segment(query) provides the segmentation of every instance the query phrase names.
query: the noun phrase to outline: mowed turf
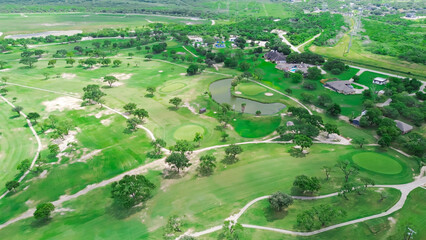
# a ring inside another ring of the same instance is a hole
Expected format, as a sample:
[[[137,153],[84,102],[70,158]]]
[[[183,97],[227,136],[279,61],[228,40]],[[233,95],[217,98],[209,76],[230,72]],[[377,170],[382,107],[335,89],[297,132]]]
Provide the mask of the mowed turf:
[[[372,152],[365,152],[363,153],[359,153],[352,156],[352,160],[359,166],[363,168],[374,172],[386,174],[397,174],[401,172],[402,170],[402,166],[396,161],[384,155]]]
[[[12,108],[2,100],[0,100],[0,173],[0,195],[6,190],[5,183],[9,181],[14,180],[18,177],[19,172],[16,168],[19,163],[23,160],[28,159],[32,161],[37,148],[37,143],[29,128],[26,126],[26,122],[22,116],[18,117],[16,113],[11,111]]]
[[[184,125],[180,127],[175,131],[173,135],[176,140],[180,140],[181,139],[191,141],[193,140],[196,133],[204,134],[205,131],[203,127],[198,125],[192,124],[187,124],[189,125]]]
[[[246,95],[252,96],[257,94],[262,93],[267,91],[267,89],[254,83],[250,82],[249,82],[240,86],[240,85],[237,86],[236,91],[239,91]]]

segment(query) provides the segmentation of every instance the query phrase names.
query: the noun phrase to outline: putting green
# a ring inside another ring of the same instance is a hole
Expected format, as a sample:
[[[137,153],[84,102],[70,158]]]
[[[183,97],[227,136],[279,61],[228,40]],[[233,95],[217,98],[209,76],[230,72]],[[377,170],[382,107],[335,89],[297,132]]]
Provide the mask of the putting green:
[[[365,153],[360,153],[353,156],[352,158],[354,162],[355,163],[359,166],[365,169],[379,173],[386,174],[397,174],[401,172],[402,171],[402,167],[400,163],[395,160],[391,158],[377,153],[371,152],[363,152]]]
[[[255,95],[265,92],[266,92],[266,90],[265,88],[260,86],[256,84],[248,83],[244,84],[240,84],[238,87],[238,91],[241,91],[243,94],[252,96]]]
[[[160,91],[165,92],[172,92],[182,88],[186,86],[186,84],[177,82],[178,83],[172,83],[165,86],[160,89]]]
[[[197,132],[203,134],[205,133],[204,128],[198,125],[193,124],[190,124],[179,127],[176,131],[175,130],[173,137],[177,140],[186,140],[191,141],[193,140],[195,135]]]

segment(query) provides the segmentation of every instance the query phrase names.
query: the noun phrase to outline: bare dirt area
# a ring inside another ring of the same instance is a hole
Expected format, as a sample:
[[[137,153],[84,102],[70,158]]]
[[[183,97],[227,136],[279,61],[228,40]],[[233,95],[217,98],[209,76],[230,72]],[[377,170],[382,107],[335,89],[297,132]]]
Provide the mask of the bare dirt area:
[[[76,74],[68,73],[64,73],[60,76],[64,79],[70,80],[73,79],[77,76]]]
[[[49,112],[58,111],[63,112],[61,111],[68,110],[79,110],[84,109],[81,105],[81,100],[76,98],[65,96],[63,97],[58,97],[57,99],[50,101],[46,101],[42,103],[45,107],[45,111]]]

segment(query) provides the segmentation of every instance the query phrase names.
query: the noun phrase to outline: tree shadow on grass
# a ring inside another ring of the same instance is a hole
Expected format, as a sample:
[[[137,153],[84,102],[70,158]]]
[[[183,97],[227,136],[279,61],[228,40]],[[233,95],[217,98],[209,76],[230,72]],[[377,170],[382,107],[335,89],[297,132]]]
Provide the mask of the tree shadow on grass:
[[[144,96],[147,98],[153,98],[154,96],[154,94],[149,94],[149,93]]]
[[[176,169],[172,168],[165,168],[162,173],[163,180],[164,179],[179,179],[183,177],[180,171],[179,173]]]
[[[52,222],[52,218],[47,218],[49,219],[35,220],[31,223],[31,227],[36,228],[40,228],[47,225],[51,222]]]
[[[291,156],[297,158],[301,158],[306,156],[307,155],[303,153],[301,149],[290,148],[292,149],[288,150],[288,152],[290,155]]]
[[[285,218],[288,214],[288,211],[283,210],[281,211],[277,211],[270,207],[266,207],[264,208],[263,209],[264,215],[267,221],[270,222],[271,222]]]
[[[113,203],[108,207],[106,207],[106,213],[116,218],[117,219],[123,219],[127,218],[136,213],[144,209],[144,205],[137,206],[130,208],[124,208],[117,205]]]
[[[180,108],[173,107],[175,106],[172,106],[168,107],[168,110],[171,111],[176,111]]]
[[[15,119],[20,117],[22,115],[12,115],[14,116],[10,116],[9,119]]]

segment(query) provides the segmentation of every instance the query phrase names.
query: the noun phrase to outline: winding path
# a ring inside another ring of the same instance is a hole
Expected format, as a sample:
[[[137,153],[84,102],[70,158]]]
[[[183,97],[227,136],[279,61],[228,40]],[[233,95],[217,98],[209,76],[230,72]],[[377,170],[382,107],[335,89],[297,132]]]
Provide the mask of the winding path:
[[[40,139],[31,122],[27,117],[28,116],[21,111],[20,114],[22,116],[25,118],[29,128],[36,139],[37,143],[37,150],[35,155],[28,170],[19,178],[18,182],[22,182],[25,177],[29,174],[31,170],[34,166],[39,156],[40,152],[42,149],[42,144]],[[15,108],[15,105],[13,104],[0,94],[0,98],[9,105],[13,108]],[[0,196],[0,199],[4,198],[10,191],[8,189],[5,193]]]
[[[243,227],[277,232],[279,233],[300,236],[310,236],[342,227],[382,217],[387,216],[401,209],[404,205],[410,192],[419,187],[423,187],[426,183],[426,178],[424,174],[426,170],[426,165],[421,170],[420,174],[413,182],[405,184],[393,185],[382,185],[370,186],[368,187],[391,188],[397,189],[401,192],[401,196],[397,203],[392,206],[391,208],[381,213],[366,217],[345,222],[327,227],[317,230],[309,232],[299,232],[276,228],[255,225],[247,224],[242,224]],[[265,196],[262,196],[255,199],[246,204],[238,213],[227,218],[225,221],[230,221],[235,224],[238,220],[248,209],[250,207],[257,202],[269,198],[269,195]],[[197,237],[214,232],[218,231],[222,229],[222,225],[218,225],[203,231],[190,234],[186,235]],[[327,198],[337,196],[338,192],[326,195],[311,197],[297,196],[293,196],[294,199],[306,200],[310,200]],[[179,239],[183,236],[181,236],[176,239]]]
[[[184,49],[194,57],[198,57],[198,56],[190,51],[184,46],[182,46]]]

